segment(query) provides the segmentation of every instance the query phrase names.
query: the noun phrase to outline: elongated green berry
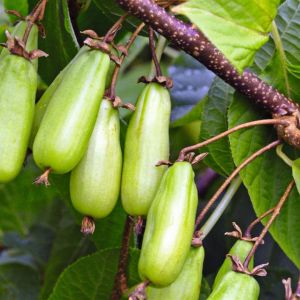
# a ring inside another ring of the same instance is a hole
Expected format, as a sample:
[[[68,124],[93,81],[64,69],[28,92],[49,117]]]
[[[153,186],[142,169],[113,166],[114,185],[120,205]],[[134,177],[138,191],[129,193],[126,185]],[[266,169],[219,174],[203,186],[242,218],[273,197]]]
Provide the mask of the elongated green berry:
[[[243,262],[249,253],[253,245],[253,243],[248,241],[241,240],[237,240],[233,246],[230,250],[229,254],[236,256]],[[217,274],[214,282],[213,289],[215,289],[225,275],[232,270],[232,262],[231,260],[228,256],[224,261]],[[249,266],[250,269],[254,268],[253,267],[253,259],[251,259]]]
[[[149,83],[144,89],[137,102],[136,110],[130,120],[126,135],[124,155],[124,164],[122,177],[121,196],[123,206],[126,212],[131,215],[147,215],[151,203],[154,197],[162,177],[166,169],[165,166],[155,167],[159,160],[167,160],[169,157],[169,125],[171,104],[170,103],[170,96],[167,89],[155,83]]]
[[[259,298],[259,294],[260,290],[259,285],[255,279],[255,278],[249,275],[232,271],[231,271],[226,274],[218,285],[213,291],[207,300],[256,300]]]
[[[82,157],[85,151],[96,120],[99,107],[103,96],[106,77],[110,62],[109,56],[97,50],[89,50],[78,57],[75,63],[70,66],[51,98],[33,144],[33,153],[34,159],[38,166],[42,169],[50,168],[54,173],[66,173],[70,171],[75,167]]]
[[[76,210],[85,215],[95,218],[102,218],[110,214],[115,206],[118,199],[120,189],[122,162],[122,155],[120,143],[120,126],[118,110],[114,109],[111,102],[107,100],[103,100],[101,104],[96,123],[85,154],[77,166],[72,170],[70,182],[70,192],[72,203]]]
[[[35,98],[37,86],[37,73],[32,63],[28,60],[20,56],[9,54],[0,59],[0,142],[0,182],[7,182],[15,178],[21,170],[26,154],[33,118]]]
[[[87,46],[83,46],[69,64],[58,74],[54,80],[46,90],[38,102],[35,106],[34,120],[33,123],[32,129],[29,146],[32,150],[33,143],[41,122],[45,113],[49,103],[54,93],[60,84],[63,79],[64,74],[65,74],[68,69],[77,59],[83,52],[88,51],[89,48]]]
[[[176,162],[173,166],[168,169],[164,175],[148,214],[145,232],[142,245],[141,254],[138,267],[141,278],[149,281],[157,286],[166,286],[172,283],[178,276],[182,269],[191,245],[197,205],[197,190],[194,181],[194,173],[189,162]]]
[[[147,298],[149,300],[166,300],[170,299],[175,300],[199,300],[202,276],[202,272],[204,257],[204,247],[199,248],[191,248],[189,252],[185,262],[182,270],[176,280],[167,287],[159,288],[150,285],[146,290]]]

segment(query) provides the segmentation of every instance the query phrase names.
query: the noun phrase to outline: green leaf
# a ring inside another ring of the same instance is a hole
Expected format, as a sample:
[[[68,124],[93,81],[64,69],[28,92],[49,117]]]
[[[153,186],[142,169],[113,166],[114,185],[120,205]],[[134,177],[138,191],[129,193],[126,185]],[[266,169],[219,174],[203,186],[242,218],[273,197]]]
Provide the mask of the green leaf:
[[[227,110],[233,98],[233,89],[218,77],[214,81],[209,91],[208,98],[204,105],[202,115],[202,121],[200,135],[200,141],[206,140],[228,129],[227,116]],[[223,176],[230,174],[234,168],[228,137],[226,137],[209,145],[200,151],[207,151],[209,154],[204,161],[207,165]]]
[[[45,58],[39,60],[39,73],[44,81],[49,85],[55,77],[68,63],[75,55],[77,52],[79,47],[75,36],[70,18],[68,7],[68,0],[50,0],[47,4],[45,15],[43,22],[46,32],[46,39],[39,39],[39,48],[49,54],[49,57]]]
[[[43,286],[40,293],[39,298],[40,300],[47,299],[51,293],[54,286],[59,276],[62,272],[67,266],[75,261],[81,256],[86,255],[90,253],[91,247],[91,243],[88,239],[83,237],[80,231],[80,227],[76,224],[68,222],[65,221],[61,223],[52,246],[50,257],[47,264],[44,275],[43,282]]]
[[[298,54],[300,50],[300,37],[294,33],[300,31],[300,25],[298,21],[300,17],[300,1],[288,0],[279,7],[277,16],[273,25],[272,35],[272,39],[259,51],[255,61],[255,67],[258,67],[260,72],[262,72],[261,77],[283,93],[297,101],[300,97],[300,89],[299,85],[300,71],[300,59]]]
[[[85,300],[99,299],[103,300],[110,299],[111,293],[113,288],[115,275],[117,271],[120,250],[118,247],[113,249],[107,249],[101,250],[89,256],[80,259],[65,270],[60,277],[49,300],[72,300],[76,299]],[[137,263],[139,254],[139,250],[130,250],[128,272],[128,285],[131,286],[138,283],[140,280],[137,275]]]
[[[17,178],[12,182],[5,184],[0,184],[0,231],[16,231],[23,235],[28,234],[30,226],[38,220],[42,222],[46,220],[56,193],[56,190],[52,188],[47,189],[46,187],[42,186],[38,187],[32,184],[34,180],[41,172],[36,168],[31,160],[30,160]]]
[[[22,16],[26,16],[29,12],[28,9],[28,1],[26,0],[4,0],[3,2],[5,10],[15,10],[19,12]],[[13,15],[9,14],[9,18],[12,22],[17,20],[17,17]]]
[[[30,268],[19,264],[8,264],[0,266],[0,300],[33,300],[37,299],[40,279],[37,272]]]
[[[276,205],[283,194],[289,183],[292,179],[291,168],[286,165],[276,154],[274,149],[262,155],[257,158],[244,169],[240,173],[242,179],[244,184],[248,190],[255,212],[259,215]],[[299,269],[300,265],[300,240],[299,233],[300,216],[298,212],[300,211],[300,196],[296,189],[294,188],[277,219],[271,227],[270,231],[273,237],[285,253],[295,264]],[[253,153],[264,146],[277,139],[276,132],[267,126],[258,126],[256,127],[238,131],[230,136],[230,142],[233,158],[236,165],[238,165]],[[248,100],[237,95],[234,100],[229,109],[228,119],[229,127],[233,127],[239,124],[262,118],[253,108]]]
[[[300,195],[300,158],[295,160],[294,160],[292,164],[292,171],[293,177],[295,181],[297,189]]]
[[[124,226],[126,218],[126,215],[119,200],[118,203],[111,214],[104,219],[100,219],[96,221],[96,229],[92,237],[93,240],[98,250],[106,248],[120,247],[123,235]]]
[[[218,0],[207,1],[203,0],[190,0],[172,9],[177,13],[187,16],[229,60],[241,73],[245,67],[252,64],[255,53],[261,46],[267,42],[269,33],[271,28],[271,23],[276,15],[276,10],[280,0],[254,0],[250,1],[238,0],[232,0],[228,1]]]

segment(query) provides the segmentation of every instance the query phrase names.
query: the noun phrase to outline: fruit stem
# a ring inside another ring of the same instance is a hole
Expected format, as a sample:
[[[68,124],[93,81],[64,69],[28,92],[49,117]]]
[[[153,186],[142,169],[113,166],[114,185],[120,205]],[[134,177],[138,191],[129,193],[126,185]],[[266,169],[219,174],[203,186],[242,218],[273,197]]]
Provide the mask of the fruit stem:
[[[149,39],[149,44],[151,52],[152,59],[155,67],[156,72],[156,76],[162,76],[162,73],[161,68],[159,63],[158,58],[156,54],[154,38],[154,32],[151,26],[148,27]]]
[[[118,270],[115,276],[114,286],[111,298],[111,300],[120,300],[123,294],[128,288],[127,284],[126,271],[127,264],[128,260],[129,250],[130,239],[133,226],[133,219],[129,216],[127,216],[125,223],[123,235],[122,244],[120,252],[120,257],[118,266]]]
[[[29,35],[33,26],[36,22],[40,22],[43,19],[47,2],[47,0],[40,0],[35,7],[28,17],[26,19],[27,23],[27,27],[25,31],[22,39],[25,45],[26,45]]]
[[[117,81],[121,66],[127,54],[123,53],[120,58],[119,64],[115,67],[111,82],[110,89],[110,96],[109,98],[113,101],[116,97],[116,85]],[[135,40],[139,34],[142,29],[143,29],[145,25],[146,24],[142,23],[136,29],[131,36],[125,47],[125,50],[128,51]]]
[[[226,192],[218,205],[214,210],[203,226],[201,227],[200,232],[202,233],[201,237],[202,241],[208,234],[220,218],[225,210],[227,208],[236,192],[240,186],[242,182],[242,181],[239,175],[238,177],[233,180],[232,181]]]
[[[38,185],[42,185],[43,183],[46,187],[50,186],[49,177],[50,171],[51,173],[51,168],[47,168],[49,169],[46,169],[44,173],[35,179],[34,184]]]
[[[160,62],[162,55],[163,54],[167,43],[166,44],[167,40],[161,35],[159,35],[155,50],[157,60]],[[156,68],[154,62],[152,60],[151,67],[149,74],[149,78],[151,78],[155,76]]]
[[[244,234],[245,237],[250,238],[251,238],[251,232],[254,226],[259,223],[263,219],[267,216],[271,214],[275,209],[275,207],[274,207],[270,209],[257,218],[249,225]]]
[[[84,236],[91,235],[94,233],[95,229],[95,222],[93,218],[89,216],[85,216],[82,221],[81,226],[81,232],[82,232]]]
[[[266,225],[257,239],[254,244],[251,250],[247,256],[243,264],[244,268],[248,269],[248,266],[251,259],[254,255],[258,247],[262,242],[270,227],[273,223],[274,221],[280,213],[281,209],[285,203],[287,199],[295,184],[294,180],[292,180],[289,184],[284,193],[282,197],[281,197],[272,214]]]
[[[230,183],[240,171],[259,156],[269,150],[270,150],[280,144],[281,142],[280,140],[276,140],[264,147],[255,152],[241,163],[230,175],[224,182],[211,198],[203,209],[198,216],[195,223],[195,229],[196,231],[198,227],[201,222],[211,207],[215,202]]]
[[[128,13],[126,13],[120,17],[114,25],[110,28],[106,34],[103,39],[103,42],[112,42],[112,40],[116,34],[121,28],[122,27],[122,23],[124,22],[128,15]]]
[[[245,123],[236,126],[213,137],[207,140],[191,146],[183,148],[180,152],[177,161],[182,161],[184,160],[187,153],[193,151],[198,150],[198,149],[216,141],[224,137],[228,136],[228,135],[237,131],[243,129],[259,125],[275,125],[282,124],[283,126],[288,125],[288,122],[284,120],[278,119],[266,119],[262,120],[258,120]]]

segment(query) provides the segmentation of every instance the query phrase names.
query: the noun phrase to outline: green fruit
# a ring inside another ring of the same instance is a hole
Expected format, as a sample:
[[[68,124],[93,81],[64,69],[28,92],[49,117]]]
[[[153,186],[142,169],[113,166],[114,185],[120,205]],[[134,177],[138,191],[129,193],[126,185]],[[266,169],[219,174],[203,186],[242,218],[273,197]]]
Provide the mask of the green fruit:
[[[70,193],[73,206],[82,214],[96,218],[102,218],[110,214],[115,206],[118,199],[120,189],[122,162],[122,155],[120,143],[120,126],[118,110],[114,109],[111,102],[107,100],[102,100],[97,120],[84,157],[71,173],[70,186]]]
[[[182,270],[176,280],[168,286],[163,288],[158,288],[151,286],[147,287],[146,292],[148,300],[198,300],[200,293],[204,255],[204,247],[198,248],[191,248],[189,252],[185,262]]]
[[[83,53],[89,49],[87,46],[83,46],[69,64],[58,74],[54,80],[46,90],[40,99],[35,106],[34,120],[33,123],[29,146],[32,150],[33,143],[41,122],[45,113],[49,103],[53,95],[57,88],[60,84],[63,79],[64,75],[72,64],[76,62],[77,58]]]
[[[148,214],[146,226],[138,268],[140,275],[144,280],[148,280],[156,286],[166,286],[172,283],[178,276],[182,269],[191,245],[198,199],[197,198],[197,189],[194,180],[194,173],[189,162],[176,162],[173,166],[168,169],[164,175]]]
[[[126,212],[131,215],[147,215],[151,203],[154,197],[162,177],[166,169],[164,166],[156,167],[155,165],[161,160],[167,160],[169,157],[169,125],[171,104],[170,103],[170,96],[167,89],[155,83],[149,83],[144,89],[137,102],[136,110],[130,120],[126,135],[124,155],[124,164],[122,176],[121,197],[123,206]]]
[[[63,174],[69,172],[75,167],[82,157],[85,151],[97,117],[97,114],[104,91],[106,76],[110,62],[109,56],[97,50],[89,50],[80,55],[74,64],[72,64],[64,75],[62,81],[53,94],[39,128],[33,146],[33,152],[34,160],[41,169],[51,168],[52,172]]]
[[[230,254],[236,256],[243,262],[249,253],[254,243],[242,240],[237,240],[231,249],[229,253]],[[223,277],[229,272],[232,271],[232,262],[231,260],[228,256],[224,261],[217,274],[214,282],[213,289],[215,289],[220,282],[221,282]],[[253,259],[251,259],[249,266],[250,269],[254,268],[253,267]]]
[[[255,278],[249,275],[232,271],[229,271],[224,277],[217,287],[213,291],[210,295],[208,299],[209,300],[258,300],[260,290],[259,285],[255,279]]]
[[[34,24],[30,32],[26,45],[26,50],[29,52],[38,48],[38,27]],[[17,37],[22,40],[24,34],[27,27],[27,22],[25,21],[20,21],[16,26],[15,25],[11,34],[13,37]],[[6,55],[10,54],[9,50],[7,48],[3,48],[0,55],[0,60],[2,60]],[[32,63],[37,71],[38,68],[38,59],[33,59]]]
[[[35,97],[37,86],[37,74],[35,69],[30,61],[20,56],[9,54],[4,57],[0,62],[0,142],[0,182],[7,182],[15,178],[21,170],[25,157],[29,140],[33,117],[34,109]]]

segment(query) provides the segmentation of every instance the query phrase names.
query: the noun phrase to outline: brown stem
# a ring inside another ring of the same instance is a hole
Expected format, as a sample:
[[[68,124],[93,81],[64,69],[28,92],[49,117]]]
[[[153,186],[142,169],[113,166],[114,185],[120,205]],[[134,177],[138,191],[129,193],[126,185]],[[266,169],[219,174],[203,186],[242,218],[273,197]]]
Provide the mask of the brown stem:
[[[290,182],[283,195],[280,199],[273,212],[265,227],[264,228],[258,238],[255,242],[251,250],[247,256],[243,264],[245,268],[248,268],[249,263],[251,259],[255,253],[258,247],[262,242],[265,236],[276,218],[280,213],[281,209],[288,198],[289,195],[295,183],[294,180]]]
[[[242,94],[246,96],[256,104],[258,104],[271,114],[276,116],[289,115],[296,112],[299,113],[299,106],[286,97],[271,86],[257,77],[254,73],[247,71],[240,75],[226,58],[195,26],[185,23],[169,13],[163,8],[158,5],[154,0],[115,0],[121,7],[144,22],[173,43],[174,45],[188,53],[199,61]]]
[[[275,208],[276,207],[272,208],[267,211],[253,221],[248,227],[245,232],[244,236],[248,238],[251,238],[251,232],[253,228],[256,224],[260,223],[262,219],[263,219],[267,216],[270,215],[274,210]]]
[[[154,37],[154,33],[153,29],[149,26],[148,28],[149,36],[149,47],[150,45],[151,54],[155,67],[156,72],[156,76],[162,76],[162,73],[160,65],[158,61],[155,49]]]
[[[104,37],[103,42],[111,42],[111,37],[114,37],[118,30],[121,28],[122,24],[127,17],[128,15],[128,13],[126,13],[120,17],[117,21],[108,31]]]
[[[262,148],[254,153],[240,164],[230,175],[224,182],[221,186],[215,193],[208,202],[204,208],[200,213],[197,218],[195,224],[195,230],[196,230],[206,214],[211,207],[222,193],[234,178],[236,176],[237,176],[240,171],[259,156],[269,150],[273,148],[274,148],[281,143],[280,139],[275,141]]]
[[[127,284],[126,273],[126,269],[128,260],[129,250],[130,239],[133,226],[133,219],[129,216],[128,215],[125,223],[123,236],[122,245],[120,252],[120,256],[118,268],[118,271],[115,277],[114,287],[112,293],[111,300],[120,300],[124,292],[128,289]]]
[[[115,88],[116,90],[116,85],[120,69],[123,62],[127,54],[123,53],[120,58],[119,64],[115,67],[111,82],[110,91],[110,99],[113,100],[115,99],[116,95]],[[140,32],[144,28],[145,24],[143,23],[141,23],[133,33],[130,38],[125,47],[125,52],[128,51]]]
[[[25,45],[26,45],[29,35],[33,26],[36,22],[40,22],[43,19],[47,2],[47,0],[40,0],[31,13],[26,19],[27,23],[27,27],[25,31],[22,39]]]
[[[258,120],[245,123],[234,127],[207,140],[191,146],[182,149],[179,154],[177,161],[183,161],[185,158],[186,153],[189,152],[194,151],[209,144],[218,140],[226,136],[239,130],[259,125],[276,125],[280,124],[284,126],[289,124],[285,121],[280,119],[265,119],[263,120]]]

